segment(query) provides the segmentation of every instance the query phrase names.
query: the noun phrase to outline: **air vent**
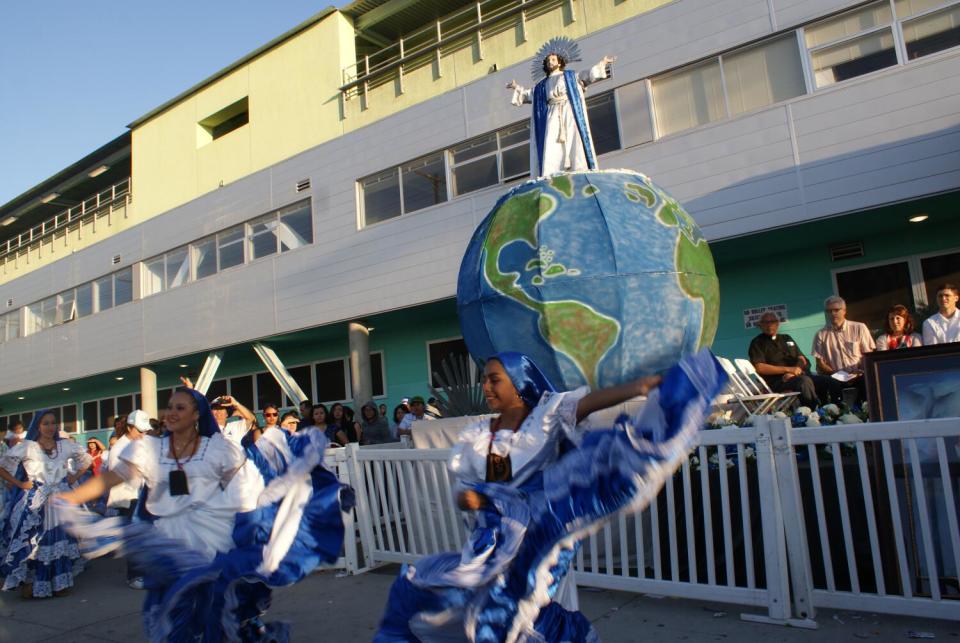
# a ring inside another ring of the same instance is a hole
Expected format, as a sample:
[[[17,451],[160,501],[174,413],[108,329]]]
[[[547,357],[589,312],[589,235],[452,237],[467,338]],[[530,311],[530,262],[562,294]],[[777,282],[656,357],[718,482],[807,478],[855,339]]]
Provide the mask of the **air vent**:
[[[8,299],[6,304],[8,308],[11,307],[13,307],[14,303],[14,300],[12,299]]]
[[[115,265],[119,264],[121,261],[121,255],[118,254],[113,256],[112,260],[112,264]]]
[[[864,252],[863,245],[861,241],[852,242],[834,245],[830,247],[831,260],[835,262],[857,258],[864,256]]]
[[[304,179],[302,179],[296,183],[296,192],[302,192],[310,189],[311,185],[309,177]]]

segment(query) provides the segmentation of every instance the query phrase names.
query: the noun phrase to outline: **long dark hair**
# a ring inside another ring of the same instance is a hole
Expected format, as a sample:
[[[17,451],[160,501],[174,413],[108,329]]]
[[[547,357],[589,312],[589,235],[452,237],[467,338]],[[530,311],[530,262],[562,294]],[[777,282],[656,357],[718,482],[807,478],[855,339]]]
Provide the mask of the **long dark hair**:
[[[547,64],[547,60],[551,54],[557,57],[559,70],[565,70],[566,65],[567,61],[564,56],[554,52],[550,52],[544,57],[542,66],[545,74],[548,75],[550,74]]]

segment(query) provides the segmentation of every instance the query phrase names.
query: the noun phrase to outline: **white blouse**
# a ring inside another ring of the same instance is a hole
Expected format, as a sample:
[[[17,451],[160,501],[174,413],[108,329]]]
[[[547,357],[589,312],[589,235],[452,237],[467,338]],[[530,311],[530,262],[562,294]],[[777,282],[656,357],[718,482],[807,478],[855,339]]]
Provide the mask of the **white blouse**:
[[[148,436],[129,443],[120,455],[121,462],[114,471],[123,479],[136,485],[142,480],[148,488],[146,510],[158,519],[153,523],[167,536],[183,540],[191,548],[205,553],[212,558],[217,552],[226,551],[233,547],[232,536],[234,514],[240,510],[231,494],[224,492],[246,458],[237,445],[217,433],[210,437],[201,437],[196,453],[179,461],[187,476],[188,494],[174,496],[169,494],[169,473],[177,468],[177,463],[170,455],[170,436],[158,438]]]
[[[549,463],[557,458],[556,450],[560,437],[567,437],[575,443],[579,443],[580,433],[576,427],[577,421],[576,416],[578,403],[589,391],[589,387],[582,387],[574,391],[562,393],[544,393],[539,403],[525,419],[518,430],[502,429],[493,434],[490,429],[491,417],[478,418],[461,431],[453,448],[448,467],[462,482],[482,482],[486,480],[487,457],[490,452],[502,457],[510,456],[514,481],[526,475],[525,467],[546,449],[552,449],[551,453],[544,454],[543,463]]]
[[[69,439],[56,440],[56,446],[53,454],[49,456],[37,442],[30,440],[24,440],[8,450],[0,460],[0,465],[12,475],[16,474],[18,465],[22,463],[29,480],[46,485],[55,485],[63,481],[68,474],[75,474],[91,465],[92,459],[82,446]]]

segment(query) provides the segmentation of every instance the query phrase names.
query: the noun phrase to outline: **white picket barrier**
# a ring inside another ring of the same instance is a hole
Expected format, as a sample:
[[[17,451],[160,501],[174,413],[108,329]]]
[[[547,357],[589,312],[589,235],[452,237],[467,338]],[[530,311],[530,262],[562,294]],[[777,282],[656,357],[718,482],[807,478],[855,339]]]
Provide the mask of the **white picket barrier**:
[[[960,469],[960,418],[794,429],[783,419],[757,418],[756,426],[704,431],[691,459],[682,466],[645,511],[617,517],[583,543],[575,563],[577,585],[724,602],[766,608],[766,615],[745,614],[746,619],[813,627],[816,606],[958,619],[956,577],[960,564],[960,533],[957,529]],[[425,554],[458,550],[467,539],[463,518],[453,501],[453,480],[446,467],[449,449],[394,449],[353,446],[327,454],[340,479],[354,488],[358,502],[347,531],[357,537],[345,547],[343,568],[354,574],[387,562],[413,562]]]

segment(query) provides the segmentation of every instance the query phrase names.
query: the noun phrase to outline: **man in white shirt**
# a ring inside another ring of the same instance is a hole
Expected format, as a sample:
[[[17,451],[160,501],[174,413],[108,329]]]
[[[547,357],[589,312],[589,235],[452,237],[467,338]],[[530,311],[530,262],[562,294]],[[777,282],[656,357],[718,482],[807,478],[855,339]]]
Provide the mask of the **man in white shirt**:
[[[958,299],[960,299],[960,290],[956,285],[945,283],[937,290],[937,300],[939,307],[939,312],[933,315],[924,322],[922,327],[923,345],[941,344],[955,342],[960,342],[960,312],[958,312]]]
[[[423,397],[419,396],[415,396],[410,399],[409,404],[411,412],[405,415],[398,426],[397,433],[400,436],[406,435],[408,436],[412,435],[412,424],[417,421],[424,420],[432,420],[437,418],[426,412],[426,405]]]
[[[230,395],[224,395],[215,399],[211,404],[211,410],[223,435],[239,445],[244,437],[251,428],[256,419],[252,412]],[[237,416],[233,415],[236,410]]]

